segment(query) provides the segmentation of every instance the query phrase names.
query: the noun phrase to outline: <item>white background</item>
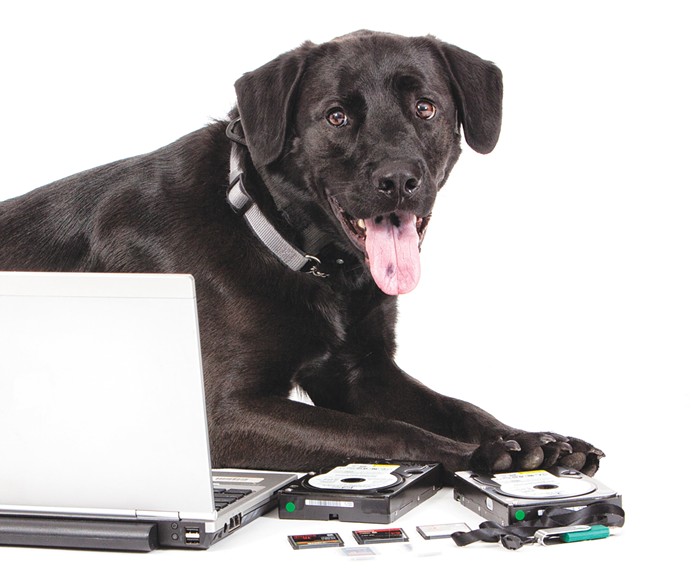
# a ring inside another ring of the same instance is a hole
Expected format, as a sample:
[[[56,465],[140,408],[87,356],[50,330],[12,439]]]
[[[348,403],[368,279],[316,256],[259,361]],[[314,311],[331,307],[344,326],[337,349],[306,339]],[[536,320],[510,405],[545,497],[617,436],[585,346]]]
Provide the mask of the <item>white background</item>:
[[[308,39],[319,43],[361,27],[418,36],[428,32],[497,63],[503,69],[505,88],[503,131],[495,152],[482,157],[464,145],[464,154],[440,196],[423,251],[423,278],[417,290],[401,298],[399,364],[436,390],[472,401],[512,425],[579,436],[592,441],[607,453],[598,478],[622,492],[629,522],[617,538],[557,553],[557,560],[583,572],[613,562],[618,566],[675,565],[686,553],[686,544],[665,547],[694,516],[687,492],[696,491],[697,448],[690,424],[695,416],[694,388],[699,380],[700,276],[698,266],[700,191],[697,165],[699,118],[697,18],[692,15],[691,2],[667,1],[509,2],[466,1],[338,2],[133,2],[15,2],[0,9],[0,199],[8,198],[83,169],[157,148],[225,114],[234,103],[235,78]],[[232,569],[266,549],[269,553],[258,560],[271,568],[302,560],[311,573],[323,556],[307,550],[290,557],[283,535],[291,530],[265,518],[267,533],[251,527],[194,560],[174,551],[144,557],[83,553],[0,549],[0,561],[18,559],[31,566],[142,572],[186,569]],[[489,547],[459,551],[456,569],[497,567],[508,557]],[[555,556],[529,553],[519,570],[545,568]],[[393,555],[395,568],[413,566],[411,552]],[[245,547],[254,534],[269,541]]]

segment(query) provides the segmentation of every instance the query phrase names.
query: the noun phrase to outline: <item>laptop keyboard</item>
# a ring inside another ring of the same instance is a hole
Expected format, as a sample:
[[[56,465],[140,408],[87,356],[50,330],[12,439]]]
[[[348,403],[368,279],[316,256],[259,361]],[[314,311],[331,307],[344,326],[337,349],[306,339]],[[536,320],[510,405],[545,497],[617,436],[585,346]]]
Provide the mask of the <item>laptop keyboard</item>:
[[[239,500],[252,492],[251,490],[231,489],[223,489],[215,488],[214,491],[215,508],[218,511],[232,503]]]

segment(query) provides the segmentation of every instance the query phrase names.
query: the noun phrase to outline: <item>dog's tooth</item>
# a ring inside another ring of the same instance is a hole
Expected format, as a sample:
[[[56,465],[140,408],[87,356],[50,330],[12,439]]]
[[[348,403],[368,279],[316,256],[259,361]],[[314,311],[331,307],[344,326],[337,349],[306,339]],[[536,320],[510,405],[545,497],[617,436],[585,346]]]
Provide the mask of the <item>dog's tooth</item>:
[[[364,219],[358,219],[356,222],[357,227],[362,230],[365,231],[366,229],[366,227]]]

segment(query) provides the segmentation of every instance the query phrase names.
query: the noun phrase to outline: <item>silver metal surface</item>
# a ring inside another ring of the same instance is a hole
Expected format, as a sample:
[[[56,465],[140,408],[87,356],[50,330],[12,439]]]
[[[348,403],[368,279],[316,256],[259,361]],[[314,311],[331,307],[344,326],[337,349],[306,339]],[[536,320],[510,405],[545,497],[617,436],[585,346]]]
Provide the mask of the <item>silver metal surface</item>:
[[[195,293],[193,277],[181,275],[0,273],[0,510],[11,512],[23,507],[59,510],[112,509],[118,516],[132,511],[212,513],[213,501]]]

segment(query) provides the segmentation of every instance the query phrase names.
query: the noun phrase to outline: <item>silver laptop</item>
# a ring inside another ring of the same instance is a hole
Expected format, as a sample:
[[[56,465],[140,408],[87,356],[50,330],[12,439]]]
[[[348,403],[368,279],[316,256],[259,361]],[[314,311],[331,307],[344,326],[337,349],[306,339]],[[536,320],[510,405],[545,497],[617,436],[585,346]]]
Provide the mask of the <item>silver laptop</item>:
[[[275,506],[277,492],[299,476],[285,471],[211,470],[194,279],[187,275],[0,272],[0,544],[131,550],[148,550],[158,547],[206,548]]]

